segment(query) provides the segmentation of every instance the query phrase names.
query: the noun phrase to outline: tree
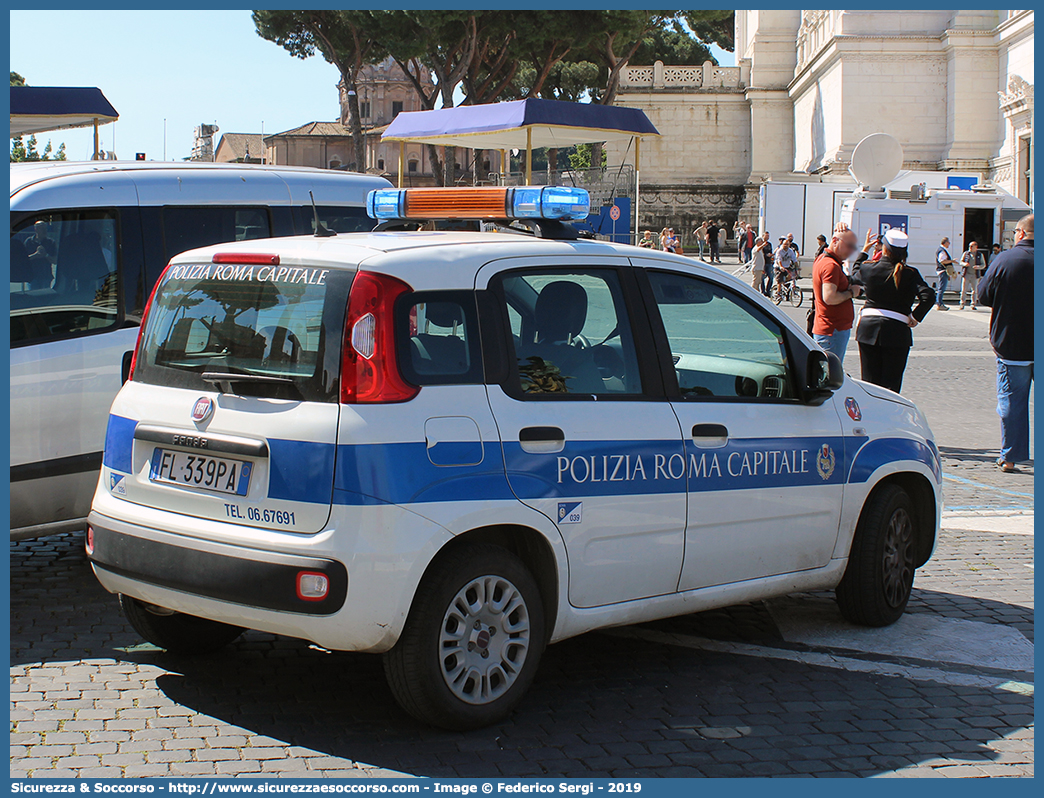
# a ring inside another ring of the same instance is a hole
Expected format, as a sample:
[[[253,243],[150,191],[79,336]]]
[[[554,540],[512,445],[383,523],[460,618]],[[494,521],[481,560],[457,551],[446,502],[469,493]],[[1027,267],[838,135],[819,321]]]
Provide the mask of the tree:
[[[687,26],[701,42],[712,43],[731,53],[734,48],[734,28],[735,12],[731,10],[694,10],[681,12],[681,16]]]
[[[281,46],[294,56],[302,59],[310,57],[317,51],[339,70],[347,94],[356,170],[364,171],[366,162],[365,140],[362,129],[357,90],[357,79],[363,66],[381,61],[386,54],[369,29],[370,16],[366,11],[328,10],[288,11],[254,10],[252,16],[258,35]]]
[[[10,162],[24,162],[26,159],[26,149],[21,136],[17,136],[12,141],[12,146],[10,154]]]
[[[13,87],[21,87],[27,85],[24,78],[17,72],[11,71],[10,74],[10,85]]]
[[[411,81],[424,109],[433,109],[438,99],[444,109],[455,106],[454,93],[464,80],[480,43],[480,36],[498,36],[503,30],[485,18],[494,16],[493,12],[412,10],[408,11],[372,11],[373,30],[389,53]],[[445,157],[440,160],[436,147],[429,144],[429,156],[437,182],[443,185],[451,185],[455,179],[455,153],[452,147],[445,148]],[[432,72],[435,86],[431,92],[424,89],[421,72],[424,66]]]

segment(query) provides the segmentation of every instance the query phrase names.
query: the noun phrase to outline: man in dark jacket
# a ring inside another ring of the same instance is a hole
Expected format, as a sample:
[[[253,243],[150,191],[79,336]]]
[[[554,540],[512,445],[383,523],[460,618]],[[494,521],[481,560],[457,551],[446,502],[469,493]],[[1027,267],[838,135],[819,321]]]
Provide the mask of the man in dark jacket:
[[[990,339],[997,358],[997,384],[998,400],[997,411],[1001,419],[1001,450],[998,465],[1005,472],[1015,472],[1015,463],[1030,458],[1029,399],[1033,370],[1033,214],[1018,220],[1014,246],[994,257],[978,286],[979,302],[992,308],[990,327]]]

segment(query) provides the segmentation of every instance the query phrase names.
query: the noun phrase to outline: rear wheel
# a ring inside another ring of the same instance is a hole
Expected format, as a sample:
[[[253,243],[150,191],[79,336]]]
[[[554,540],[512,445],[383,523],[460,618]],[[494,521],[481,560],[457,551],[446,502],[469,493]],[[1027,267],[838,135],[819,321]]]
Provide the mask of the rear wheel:
[[[119,599],[124,615],[138,634],[148,642],[173,653],[188,655],[210,653],[226,646],[241,635],[244,629],[219,622],[167,610],[147,604],[129,596],[120,594]]]
[[[911,594],[915,571],[914,561],[915,545],[914,507],[910,496],[898,485],[885,485],[876,491],[865,506],[856,531],[844,577],[836,589],[836,598],[843,616],[853,623],[875,627],[889,625],[902,616]]]
[[[399,642],[384,656],[385,674],[396,700],[407,712],[426,723],[454,730],[475,729],[506,718],[531,684],[545,644],[545,626],[539,588],[523,563],[507,550],[487,544],[466,544],[445,555],[422,580]]]

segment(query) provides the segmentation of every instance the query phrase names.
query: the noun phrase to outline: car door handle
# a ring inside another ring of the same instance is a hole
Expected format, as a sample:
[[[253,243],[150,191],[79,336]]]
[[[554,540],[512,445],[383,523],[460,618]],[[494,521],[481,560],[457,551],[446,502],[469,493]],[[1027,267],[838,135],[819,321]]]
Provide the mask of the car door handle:
[[[729,437],[728,429],[723,425],[710,423],[697,424],[692,427],[692,437],[695,444],[702,447],[715,448],[721,447],[726,445]]]
[[[564,449],[565,441],[565,434],[561,428],[551,426],[523,427],[519,432],[519,440],[523,451],[536,454],[543,454],[559,452]]]

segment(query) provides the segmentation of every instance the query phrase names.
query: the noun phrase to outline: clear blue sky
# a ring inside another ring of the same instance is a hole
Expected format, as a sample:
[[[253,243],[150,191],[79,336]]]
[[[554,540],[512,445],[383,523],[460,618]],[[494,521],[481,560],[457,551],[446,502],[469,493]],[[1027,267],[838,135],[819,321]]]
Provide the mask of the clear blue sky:
[[[100,128],[102,150],[113,150],[122,159],[133,159],[136,152],[144,152],[150,161],[164,158],[164,118],[166,122],[166,158],[174,161],[191,155],[194,128],[201,123],[216,123],[222,132],[261,133],[279,132],[313,121],[330,121],[338,119],[337,70],[317,55],[305,60],[294,58],[280,47],[257,36],[248,10],[224,11],[10,11],[11,38],[11,69],[21,74],[31,86],[99,86],[120,115],[120,121]],[[93,133],[89,130],[55,131],[37,136],[40,150],[49,138],[55,148],[64,140],[69,160],[88,159],[93,151]],[[734,56],[715,47],[711,49],[721,64],[734,65]]]

